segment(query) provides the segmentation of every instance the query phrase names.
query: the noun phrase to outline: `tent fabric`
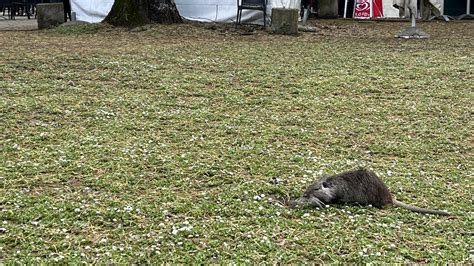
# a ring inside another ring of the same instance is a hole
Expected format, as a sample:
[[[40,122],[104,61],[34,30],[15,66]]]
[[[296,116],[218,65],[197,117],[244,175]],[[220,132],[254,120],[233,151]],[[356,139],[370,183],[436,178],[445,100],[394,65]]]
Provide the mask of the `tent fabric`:
[[[442,7],[440,1],[436,0],[429,0],[429,3],[439,11],[441,11]]]
[[[76,13],[76,18],[77,20],[95,23],[101,22],[107,15],[111,9],[114,2],[114,0],[103,0],[99,1],[93,0],[71,0],[71,10]]]
[[[409,16],[409,10],[417,10],[417,0],[393,0],[393,6],[401,10],[405,13],[406,16]],[[429,0],[429,3],[440,13],[442,8],[440,0]]]
[[[175,0],[178,9],[181,15],[186,19],[207,22],[235,22],[237,13],[237,0]],[[267,0],[267,20],[269,20],[271,15],[271,9],[284,7],[287,8],[299,8],[300,4],[300,0]],[[263,25],[263,12],[251,10],[243,10],[242,15],[242,23],[254,23]]]
[[[181,16],[185,19],[206,22],[235,22],[237,13],[237,0],[175,0],[176,5]],[[85,21],[95,23],[102,21],[111,10],[114,0],[71,0],[71,5],[72,11],[76,13],[77,20]],[[271,14],[271,9],[275,7],[298,8],[300,4],[300,0],[268,0],[267,11],[268,20]],[[242,14],[242,23],[254,23],[263,25],[263,12],[251,10],[244,10]]]
[[[382,17],[384,16],[383,11],[383,7],[382,0],[357,0],[356,2],[355,0],[354,13],[354,18],[361,19],[366,19]]]
[[[185,19],[206,22],[226,22],[228,23],[235,22],[237,11],[237,0],[174,0],[180,13]],[[72,11],[76,13],[77,20],[80,20],[95,23],[101,22],[109,12],[115,0],[71,0],[71,5]],[[298,8],[300,4],[300,0],[268,0],[267,20],[271,18],[271,9],[284,7],[287,8]],[[261,11],[248,10],[244,10],[242,16],[243,23],[254,23],[263,25],[263,17]],[[408,6],[409,2],[416,2],[409,0],[392,0],[394,4],[398,4],[399,7],[408,11]],[[432,6],[441,11],[441,4],[443,0],[429,0]],[[383,0],[384,6],[384,10],[387,9],[385,2],[390,3],[390,0]],[[392,16],[396,16],[394,13]]]

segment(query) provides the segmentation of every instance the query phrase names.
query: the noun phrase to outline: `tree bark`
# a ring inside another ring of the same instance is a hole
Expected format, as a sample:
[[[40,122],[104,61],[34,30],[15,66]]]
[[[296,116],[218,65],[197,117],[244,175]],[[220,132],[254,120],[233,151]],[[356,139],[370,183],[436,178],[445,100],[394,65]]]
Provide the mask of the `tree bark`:
[[[104,21],[116,26],[129,26],[131,27],[145,24],[149,22],[147,15],[147,10],[143,10],[146,6],[145,0],[115,0],[111,10],[107,16]]]
[[[151,22],[172,24],[170,23],[181,23],[182,20],[176,7],[174,0],[115,0],[111,10],[104,21],[116,26],[124,26],[131,27],[143,25]]]
[[[170,24],[177,23],[181,23],[183,22],[176,7],[174,0],[149,0],[149,18],[153,21],[159,23]]]

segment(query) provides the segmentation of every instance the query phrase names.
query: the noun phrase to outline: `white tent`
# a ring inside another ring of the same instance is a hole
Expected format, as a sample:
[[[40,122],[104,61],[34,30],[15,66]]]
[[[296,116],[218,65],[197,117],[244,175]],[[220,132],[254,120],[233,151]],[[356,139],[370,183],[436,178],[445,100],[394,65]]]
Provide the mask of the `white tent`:
[[[107,15],[111,9],[111,8],[115,0],[103,0],[99,1],[91,0],[71,0],[71,11],[76,13],[76,18],[77,20],[95,23],[101,22]]]
[[[186,19],[191,20],[209,22],[235,22],[237,11],[237,0],[175,0],[180,15]],[[103,0],[99,1],[95,0],[71,0],[71,6],[72,12],[75,12],[77,20],[79,20],[96,23],[102,21],[109,12],[113,4],[114,0]],[[263,11],[244,10],[242,16],[242,21],[247,23],[249,22],[261,24],[263,25]],[[267,13],[268,18],[271,14],[271,7],[298,7],[300,2],[299,0],[268,0]]]
[[[237,0],[175,0],[180,15],[189,20],[208,22],[235,22],[237,11]],[[102,21],[109,12],[113,4],[114,0],[70,0],[72,11],[76,13],[77,20],[79,20],[96,23]],[[268,0],[267,20],[271,15],[271,9],[275,7],[298,8],[300,0]],[[242,21],[246,23],[254,23],[263,24],[263,19],[262,12],[250,10],[243,10]],[[399,17],[400,12],[392,6],[394,2],[409,2],[404,0],[383,0],[383,9],[384,17]],[[441,6],[441,14],[443,14],[443,6],[444,0],[420,0],[418,1],[432,3],[438,10]],[[469,7],[470,0],[467,0],[468,6]],[[350,10],[354,7],[348,7]]]

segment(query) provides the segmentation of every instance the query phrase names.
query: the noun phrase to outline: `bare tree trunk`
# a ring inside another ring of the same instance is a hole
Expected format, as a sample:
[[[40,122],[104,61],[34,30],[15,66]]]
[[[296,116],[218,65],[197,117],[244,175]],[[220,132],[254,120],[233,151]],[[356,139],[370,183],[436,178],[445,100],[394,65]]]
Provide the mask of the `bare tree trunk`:
[[[163,23],[181,23],[182,20],[176,7],[174,0],[115,0],[111,10],[104,21],[116,26],[125,26],[132,27],[141,25],[152,22]]]
[[[182,20],[176,7],[174,0],[149,0],[149,18],[153,21],[159,23],[165,23],[169,24],[176,23],[182,23]]]

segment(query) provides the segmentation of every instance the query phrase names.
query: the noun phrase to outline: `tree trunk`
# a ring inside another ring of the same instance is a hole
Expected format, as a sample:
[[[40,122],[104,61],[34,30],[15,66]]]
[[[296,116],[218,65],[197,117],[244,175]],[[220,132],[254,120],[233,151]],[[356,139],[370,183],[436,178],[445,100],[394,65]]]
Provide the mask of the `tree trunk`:
[[[111,10],[104,21],[116,26],[125,26],[132,27],[146,24],[151,22],[164,23],[181,23],[182,21],[175,4],[174,0],[115,0]]]
[[[147,5],[146,0],[115,0],[111,10],[107,16],[104,21],[116,26],[127,26],[131,27],[145,24],[149,22],[146,9]]]
[[[182,20],[176,7],[174,0],[149,0],[149,18],[153,21],[159,23],[171,24],[174,23],[182,23]]]

